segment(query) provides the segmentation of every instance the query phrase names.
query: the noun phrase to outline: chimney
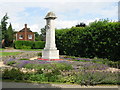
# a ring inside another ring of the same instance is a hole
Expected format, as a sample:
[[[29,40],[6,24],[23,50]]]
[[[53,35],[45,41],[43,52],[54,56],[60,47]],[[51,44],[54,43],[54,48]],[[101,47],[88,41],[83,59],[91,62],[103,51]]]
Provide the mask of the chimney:
[[[27,28],[27,24],[25,24],[25,28]]]
[[[25,24],[25,42],[27,39],[27,24]]]

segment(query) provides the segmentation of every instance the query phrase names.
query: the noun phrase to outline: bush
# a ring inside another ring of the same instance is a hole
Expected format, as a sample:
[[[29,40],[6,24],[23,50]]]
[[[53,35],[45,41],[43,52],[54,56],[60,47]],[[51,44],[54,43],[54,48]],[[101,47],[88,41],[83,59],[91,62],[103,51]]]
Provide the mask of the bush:
[[[54,69],[57,70],[62,70],[60,71],[67,70],[72,70],[73,69],[72,65],[64,63],[53,63],[51,64]]]
[[[20,58],[22,59],[18,59],[21,60],[30,60],[27,58]]]
[[[48,80],[47,76],[46,78],[44,74],[35,74],[34,76],[34,74],[30,76],[29,79],[29,80],[34,81],[47,82]]]
[[[25,74],[18,69],[13,69],[15,68],[12,69],[8,70],[10,69],[5,69],[2,74],[2,79],[6,79],[15,80],[23,80],[24,76],[24,75]]]
[[[34,43],[34,49],[43,49],[45,45],[45,42],[43,41],[37,41],[35,42]]]
[[[19,47],[22,49],[31,49],[33,47],[22,45],[24,46]]]
[[[33,69],[35,65],[30,63],[29,63],[25,65],[24,68],[31,69]]]
[[[38,56],[42,56],[42,53],[38,53]]]
[[[15,41],[14,44],[15,48],[18,49],[27,49],[25,48],[30,49],[33,47],[34,42],[32,41]]]
[[[76,76],[72,75],[74,76],[63,76],[65,77],[61,76],[59,77],[58,81],[62,83],[76,83]]]
[[[43,49],[45,45],[45,42],[43,41],[15,41],[14,43],[14,47],[17,49]]]
[[[106,58],[115,61],[119,61],[120,59],[120,53],[119,55],[120,47],[120,23],[118,22],[108,22],[108,20],[103,20],[101,21],[96,21],[90,24],[90,25],[83,28],[79,27],[73,27],[69,29],[66,29],[56,30],[56,44],[59,51],[60,49],[60,54],[62,55],[64,54],[72,56],[77,56],[89,58],[93,58],[95,57],[102,58]]]
[[[90,71],[90,72],[85,71],[87,72],[82,72],[79,74],[77,74],[76,78],[76,82],[77,84],[86,85],[92,85],[105,84],[105,83],[108,84],[118,84],[118,74],[116,73],[106,72],[102,73],[104,72],[91,71],[93,72]]]
[[[7,65],[12,65],[16,63],[16,61],[11,61],[7,62]]]

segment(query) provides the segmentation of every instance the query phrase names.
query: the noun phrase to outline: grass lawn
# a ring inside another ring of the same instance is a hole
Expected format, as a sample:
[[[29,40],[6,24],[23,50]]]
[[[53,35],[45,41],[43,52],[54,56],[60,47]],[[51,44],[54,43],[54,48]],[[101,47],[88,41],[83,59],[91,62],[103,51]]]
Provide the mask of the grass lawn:
[[[17,49],[19,50],[30,51],[42,51],[44,49]]]
[[[4,56],[15,55],[22,53],[20,52],[0,52],[0,56]]]
[[[1,51],[4,49],[0,48],[0,52]]]

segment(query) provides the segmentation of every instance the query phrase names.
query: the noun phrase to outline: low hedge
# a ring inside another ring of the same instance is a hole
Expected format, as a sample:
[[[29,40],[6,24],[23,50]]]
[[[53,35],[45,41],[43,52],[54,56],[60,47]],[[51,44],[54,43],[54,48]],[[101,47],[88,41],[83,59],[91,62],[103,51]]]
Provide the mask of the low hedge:
[[[45,42],[43,41],[15,41],[14,44],[14,48],[17,49],[43,49],[45,45]]]

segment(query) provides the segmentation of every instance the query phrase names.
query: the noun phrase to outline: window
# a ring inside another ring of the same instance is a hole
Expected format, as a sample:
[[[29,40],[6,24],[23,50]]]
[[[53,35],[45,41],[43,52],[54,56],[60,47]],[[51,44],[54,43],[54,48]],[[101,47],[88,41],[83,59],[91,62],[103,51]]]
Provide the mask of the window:
[[[19,39],[23,39],[23,35],[19,35]]]
[[[28,39],[32,39],[32,35],[28,35]]]

